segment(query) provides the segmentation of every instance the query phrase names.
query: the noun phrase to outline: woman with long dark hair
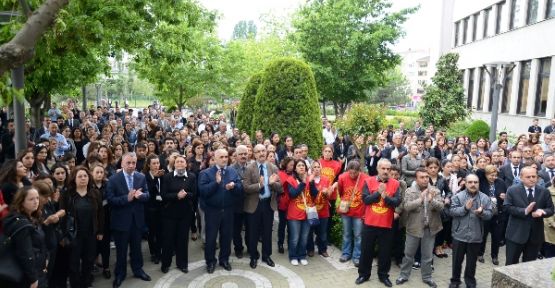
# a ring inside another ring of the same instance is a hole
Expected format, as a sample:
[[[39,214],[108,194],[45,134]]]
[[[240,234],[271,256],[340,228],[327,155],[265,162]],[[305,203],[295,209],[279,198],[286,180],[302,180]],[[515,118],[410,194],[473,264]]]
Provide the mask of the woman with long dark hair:
[[[289,136],[285,136],[284,144],[278,152],[278,157],[279,159],[283,159],[286,157],[293,157],[294,144],[293,139],[292,137],[288,135]]]
[[[3,195],[4,200],[6,204],[11,205],[13,199],[18,189],[22,187],[31,185],[31,184],[26,177],[27,173],[27,169],[21,161],[15,160],[8,160],[4,164],[0,170],[0,189]]]
[[[96,244],[97,250],[96,257],[100,256],[102,259],[101,265],[96,265],[102,267],[102,273],[105,279],[111,279],[111,273],[109,268],[110,248],[110,226],[111,208],[106,198],[106,194],[105,194],[107,182],[104,167],[99,163],[93,164],[91,169],[93,186],[98,191],[98,195],[102,200],[102,208],[101,213],[104,213],[103,219],[104,219],[103,223],[99,223],[99,225],[103,226],[103,236],[101,240],[97,240]]]
[[[280,178],[280,182],[283,188],[283,193],[280,194],[278,200],[278,215],[279,219],[278,226],[278,252],[282,254],[284,253],[285,230],[287,226],[287,212],[289,204],[289,183],[294,181],[293,175],[294,165],[294,159],[291,157],[286,157],[281,161],[280,168],[278,174]]]
[[[41,226],[42,218],[42,212],[39,193],[35,188],[28,186],[19,189],[15,195],[10,209],[10,213],[3,221],[4,231],[6,235],[11,235],[10,248],[23,272],[23,280],[19,283],[11,283],[0,281],[0,287],[14,287],[29,288],[45,287],[47,283],[45,271],[47,258],[47,251],[45,243],[45,236]],[[18,229],[20,232],[15,233]]]
[[[35,160],[35,159],[32,147],[27,149],[23,151],[22,151],[17,155],[16,160],[21,161],[27,170],[27,176],[26,176],[29,181],[33,181],[37,174],[34,173],[33,168]]]
[[[69,268],[70,272],[70,281],[71,287],[89,287],[92,283],[92,271],[94,262],[96,246],[96,240],[103,240],[103,233],[104,213],[102,213],[102,199],[97,189],[94,188],[93,181],[88,169],[83,166],[78,166],[72,171],[68,186],[67,193],[61,197],[60,208],[65,210],[74,220],[75,229],[76,233],[75,238],[71,241],[70,264]]]
[[[47,159],[49,155],[48,148],[45,144],[40,143],[34,146],[34,158],[35,160],[32,169],[35,175],[45,174],[46,175],[50,174],[50,171],[47,166]]]
[[[71,134],[71,138],[73,139],[75,145],[76,151],[76,163],[79,165],[83,164],[85,157],[83,152],[83,148],[89,141],[85,136],[82,131],[81,128],[77,127],[75,128],[74,128]]]
[[[105,145],[101,145],[98,149],[97,153],[100,159],[102,165],[106,171],[106,178],[109,178],[116,173],[116,170],[114,165],[113,164],[113,157],[111,149],[109,149],[109,147]]]
[[[147,157],[142,171],[145,176],[150,198],[146,205],[146,221],[148,229],[148,244],[152,262],[159,265],[162,255],[162,222],[161,213],[163,208],[162,205],[163,204],[160,192],[162,177],[165,172],[160,166],[160,158],[156,155],[152,154]]]

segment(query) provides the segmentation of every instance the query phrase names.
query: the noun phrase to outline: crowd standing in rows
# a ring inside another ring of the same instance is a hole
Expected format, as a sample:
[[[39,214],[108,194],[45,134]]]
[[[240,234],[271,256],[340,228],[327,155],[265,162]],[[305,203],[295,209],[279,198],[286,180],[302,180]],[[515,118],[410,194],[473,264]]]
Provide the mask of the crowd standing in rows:
[[[13,142],[15,124],[2,113],[0,188],[0,214],[3,233],[12,237],[13,253],[23,272],[23,279],[0,279],[1,287],[68,287],[90,287],[94,281],[93,272],[100,269],[104,278],[114,278],[113,287],[119,287],[126,278],[128,254],[132,275],[145,281],[152,281],[143,269],[142,239],[147,239],[151,260],[166,274],[171,267],[174,254],[177,269],[188,274],[188,241],[202,240],[207,273],[213,273],[218,265],[230,272],[232,247],[236,258],[250,257],[249,267],[256,270],[259,260],[272,267],[274,213],[278,212],[277,253],[287,253],[291,266],[308,265],[315,252],[327,258],[333,216],[338,215],[342,225],[341,263],[351,261],[358,269],[357,285],[369,281],[374,255],[378,258],[378,280],[388,287],[393,286],[388,274],[393,260],[402,270],[395,282],[399,285],[409,281],[411,271],[421,269],[421,280],[430,287],[438,287],[433,279],[433,257],[446,258],[450,248],[453,264],[450,288],[461,286],[462,262],[466,259],[463,280],[467,287],[476,287],[476,262],[485,263],[485,245],[490,234],[492,264],[499,265],[498,254],[500,247],[506,246],[506,265],[555,255],[555,224],[553,202],[555,195],[555,120],[542,131],[536,122],[512,144],[504,131],[493,144],[482,137],[473,142],[465,135],[449,140],[444,131],[436,131],[432,125],[424,129],[417,120],[413,129],[389,127],[374,137],[340,135],[325,118],[322,124],[323,147],[309,147],[321,151],[321,158],[311,160],[308,147],[289,136],[256,131],[254,139],[227,122],[224,115],[215,117],[200,110],[184,117],[181,111],[165,112],[157,106],[150,106],[135,113],[130,109],[99,107],[90,111],[80,111],[70,102],[59,110],[54,102],[39,127],[25,127],[29,148],[16,155]],[[110,266],[111,242],[116,248],[114,276]]]

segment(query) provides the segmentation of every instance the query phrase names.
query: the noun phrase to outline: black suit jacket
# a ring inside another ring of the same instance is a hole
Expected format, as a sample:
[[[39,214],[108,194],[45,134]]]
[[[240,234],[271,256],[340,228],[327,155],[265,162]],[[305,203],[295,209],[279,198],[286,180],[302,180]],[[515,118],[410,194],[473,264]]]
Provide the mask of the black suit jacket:
[[[111,213],[111,229],[113,230],[127,232],[131,231],[131,225],[135,224],[137,228],[141,229],[145,226],[144,207],[149,198],[149,193],[145,177],[143,174],[135,172],[133,175],[133,189],[142,189],[143,195],[138,199],[133,199],[130,203],[128,200],[128,195],[129,191],[123,170],[110,177],[106,189],[106,196],[108,201],[112,208]]]
[[[551,186],[551,178],[550,173],[545,170],[546,169],[542,169],[538,172],[538,176],[542,178],[543,179],[545,184],[545,188],[547,188]]]
[[[514,172],[512,168],[512,164],[510,163],[500,167],[499,172],[499,178],[501,178],[505,183],[507,187],[511,187],[512,186],[515,179],[514,178]],[[519,166],[519,176],[523,166],[521,163]]]
[[[64,121],[64,126],[66,127],[70,127],[71,130],[80,126],[80,121],[76,119],[69,119]],[[74,121],[71,121],[72,120]]]
[[[191,218],[193,214],[193,209],[192,200],[196,197],[197,191],[197,182],[195,174],[189,172],[186,177],[176,177],[173,172],[164,175],[162,179],[162,184],[160,193],[164,202],[163,205],[162,216],[169,218]],[[182,199],[177,198],[177,193],[183,189],[187,192],[186,196]]]
[[[519,244],[524,244],[528,242],[532,244],[541,244],[545,241],[543,218],[551,217],[554,213],[554,205],[552,201],[550,193],[543,187],[536,185],[534,195],[534,202],[536,202],[534,209],[542,209],[547,213],[543,217],[537,218],[533,218],[531,214],[525,215],[525,210],[529,203],[527,196],[527,192],[523,184],[519,184],[509,188],[503,205],[509,217],[506,233],[506,239]]]

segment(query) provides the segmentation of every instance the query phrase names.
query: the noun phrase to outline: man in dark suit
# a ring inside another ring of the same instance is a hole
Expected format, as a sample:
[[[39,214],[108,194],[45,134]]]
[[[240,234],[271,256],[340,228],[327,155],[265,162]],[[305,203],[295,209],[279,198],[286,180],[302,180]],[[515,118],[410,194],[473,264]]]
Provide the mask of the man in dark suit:
[[[554,132],[555,132],[555,118],[551,120],[551,125],[545,127],[543,133],[546,134],[550,134]]]
[[[148,282],[152,279],[142,270],[143,262],[141,247],[141,238],[143,229],[145,225],[144,206],[149,199],[149,195],[145,176],[135,171],[137,159],[136,154],[131,152],[123,155],[122,160],[122,171],[114,175],[109,179],[106,190],[106,194],[108,201],[112,208],[111,215],[111,227],[112,233],[116,247],[116,267],[114,272],[115,276],[113,287],[120,287],[126,276],[128,247],[130,247],[131,266],[134,276]]]
[[[531,167],[522,168],[521,177],[522,184],[509,187],[503,206],[509,215],[509,219],[506,232],[506,265],[518,264],[521,254],[523,262],[536,260],[541,246],[545,240],[543,218],[551,217],[554,213],[554,205],[552,201],[550,193],[544,188],[537,185],[538,176],[535,168]]]
[[[46,116],[43,119],[42,125],[40,128],[36,128],[35,131],[33,139],[35,139],[33,141],[38,144],[40,141],[41,136],[45,134],[49,131],[49,128],[51,121],[50,117]]]
[[[71,112],[70,113],[67,120],[65,120],[64,125],[65,127],[69,127],[72,130],[80,126],[80,120],[74,118]]]
[[[510,163],[507,164],[500,167],[499,176],[505,183],[508,188],[514,184],[518,184],[519,179],[521,170],[523,167],[521,160],[522,159],[520,151],[513,151],[510,155]]]
[[[235,198],[234,210],[233,233],[233,243],[236,257],[240,259],[243,257],[243,249],[244,251],[242,232],[244,226],[246,226],[245,222],[244,203],[244,191],[241,191],[240,196]],[[247,168],[248,162],[248,148],[243,145],[239,145],[236,149],[236,162],[230,166],[234,168],[241,178],[244,181],[244,175]],[[248,242],[248,228],[245,232],[245,246]]]
[[[218,258],[219,265],[228,271],[232,270],[229,260],[233,227],[234,205],[236,197],[239,197],[242,189],[241,179],[238,173],[232,167],[227,167],[228,159],[228,152],[224,149],[219,149],[215,151],[215,159],[216,165],[201,172],[199,178],[199,191],[205,215],[205,230],[206,235],[205,258],[208,273],[214,273],[216,261],[215,255],[216,245],[216,239],[219,233],[219,238],[220,250]]]
[[[420,121],[416,121],[415,124],[414,131],[416,136],[420,137],[425,135],[425,129],[422,128],[421,125]]]
[[[257,144],[253,150],[255,155],[256,161],[248,166],[244,176],[243,184],[245,191],[245,205],[244,209],[247,214],[248,236],[248,250],[251,258],[250,263],[250,267],[254,269],[260,256],[257,248],[258,244],[258,240],[262,235],[262,261],[272,267],[276,266],[270,257],[272,253],[272,228],[274,216],[274,211],[277,210],[277,197],[284,190],[280,183],[278,174],[278,168],[273,164],[266,162],[267,152],[265,146],[261,144]]]
[[[398,167],[400,167],[401,162],[399,159],[404,155],[407,153],[407,148],[403,145],[402,144],[402,134],[398,133],[395,133],[392,138],[392,144],[394,145],[391,145],[383,150],[381,154],[381,158],[384,158],[390,160],[390,162]]]
[[[551,184],[552,180],[555,176],[555,155],[553,154],[545,154],[544,157],[543,167],[538,173],[539,176],[544,180],[545,186],[546,188],[552,185]]]

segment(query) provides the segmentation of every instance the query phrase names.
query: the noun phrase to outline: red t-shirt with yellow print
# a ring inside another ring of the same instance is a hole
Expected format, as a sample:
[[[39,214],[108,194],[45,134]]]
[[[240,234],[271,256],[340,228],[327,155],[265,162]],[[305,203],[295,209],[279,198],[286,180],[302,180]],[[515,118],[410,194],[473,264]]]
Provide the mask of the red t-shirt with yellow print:
[[[342,173],[339,177],[338,181],[338,185],[339,195],[340,199],[346,201],[350,201],[352,193],[355,193],[348,212],[342,215],[351,217],[362,218],[364,214],[365,205],[362,201],[362,192],[363,186],[368,176],[368,175],[362,172],[359,172],[360,178],[356,187],[355,186],[357,182],[357,178],[353,179],[350,176],[348,171]]]

